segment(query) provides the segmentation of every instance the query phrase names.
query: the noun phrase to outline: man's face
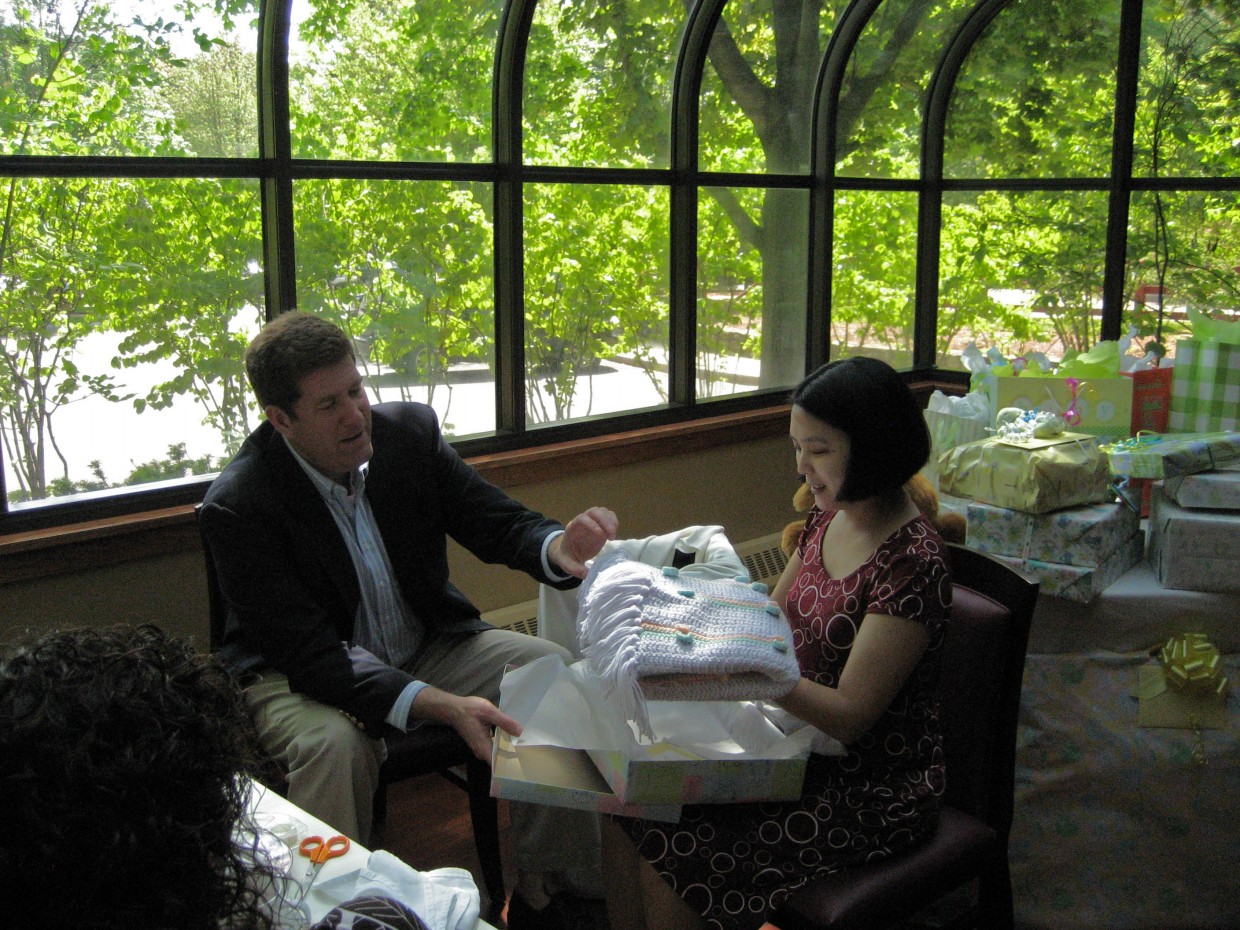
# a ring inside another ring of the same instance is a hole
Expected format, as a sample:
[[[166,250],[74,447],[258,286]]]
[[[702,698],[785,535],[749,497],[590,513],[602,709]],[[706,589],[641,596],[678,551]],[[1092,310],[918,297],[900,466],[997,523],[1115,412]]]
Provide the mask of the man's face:
[[[301,394],[290,415],[272,404],[265,409],[267,417],[295,451],[316,469],[339,483],[347,484],[347,476],[356,468],[369,460],[372,454],[370,405],[354,361],[347,357],[338,363],[310,372],[299,381]]]

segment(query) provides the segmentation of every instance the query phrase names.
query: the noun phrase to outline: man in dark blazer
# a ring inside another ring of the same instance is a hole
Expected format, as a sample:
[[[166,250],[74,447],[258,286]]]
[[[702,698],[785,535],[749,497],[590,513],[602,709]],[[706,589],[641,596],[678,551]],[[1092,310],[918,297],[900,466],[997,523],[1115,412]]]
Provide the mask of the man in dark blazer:
[[[585,564],[617,531],[617,517],[607,508],[592,507],[564,526],[524,507],[479,476],[443,438],[433,409],[417,403],[369,404],[349,337],[335,325],[308,314],[289,311],[269,323],[246,351],[247,373],[267,418],[209,488],[200,517],[229,613],[221,657],[247,684],[247,697],[266,748],[287,765],[289,800],[365,843],[386,728],[406,729],[427,720],[453,726],[481,759],[489,760],[493,727],[519,735],[519,725],[495,706],[504,667],[554,653],[571,662],[568,652],[545,640],[491,627],[449,579],[448,536],[485,562],[505,564],[556,588],[569,588],[587,573]],[[555,896],[562,892],[597,893],[597,822],[585,812],[513,804],[513,832],[520,871],[509,914],[554,927]]]

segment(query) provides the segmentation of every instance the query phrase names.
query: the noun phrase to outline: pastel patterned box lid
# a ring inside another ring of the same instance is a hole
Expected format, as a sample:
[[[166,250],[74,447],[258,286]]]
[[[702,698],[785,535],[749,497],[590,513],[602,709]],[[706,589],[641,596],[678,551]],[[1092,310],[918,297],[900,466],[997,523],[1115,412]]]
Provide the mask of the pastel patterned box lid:
[[[1090,603],[1142,559],[1145,547],[1145,535],[1139,532],[1113,552],[1102,564],[1095,567],[1079,566],[1006,556],[995,557],[1041,584],[1040,596],[1054,596],[1080,603]]]
[[[1163,488],[1168,498],[1183,507],[1205,509],[1240,510],[1240,464],[1226,469],[1169,478],[1164,481]]]
[[[1240,432],[1234,430],[1208,433],[1170,433],[1164,434],[1142,433],[1128,439],[1102,447],[1108,458],[1111,474],[1139,478],[1168,478],[1214,470],[1240,463]]]
[[[793,800],[800,797],[808,755],[790,758],[687,759],[670,757],[665,760],[635,759],[621,751],[589,749],[588,754],[618,799],[626,803],[663,805],[689,803],[722,803]]]
[[[637,804],[624,802],[610,788],[585,750],[543,745],[517,747],[504,731],[497,729],[494,740],[490,794],[495,798],[677,823],[681,815],[681,804]]]
[[[1139,514],[1131,508],[1118,502],[1088,504],[1044,514],[1033,514],[970,501],[967,507],[967,546],[987,553],[1085,567],[1096,567],[1139,531]]]

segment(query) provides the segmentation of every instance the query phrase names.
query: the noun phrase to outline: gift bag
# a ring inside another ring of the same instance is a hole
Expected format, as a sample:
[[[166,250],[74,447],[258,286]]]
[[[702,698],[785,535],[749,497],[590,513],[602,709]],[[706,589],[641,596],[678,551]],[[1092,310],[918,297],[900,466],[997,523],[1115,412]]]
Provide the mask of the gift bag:
[[[924,417],[931,439],[931,452],[924,472],[933,481],[937,481],[937,460],[943,453],[961,444],[986,438],[993,420],[993,412],[990,408],[988,398],[983,392],[973,391],[963,396],[952,396],[935,389],[924,412]]]
[[[997,377],[995,383],[995,411],[1013,407],[1023,410],[1047,411],[1060,414],[1073,432],[1089,434],[1098,438],[1099,442],[1117,441],[1131,435],[1134,381],[1130,378],[1118,376],[1083,379],[1072,377],[1039,376],[1026,373],[1017,377]]]
[[[1166,433],[1168,429],[1173,368],[1143,368],[1124,373],[1133,383],[1132,412],[1130,427],[1132,436],[1143,430],[1158,433]]]
[[[1177,342],[1174,362],[1168,428],[1172,432],[1207,432],[1235,429],[1240,422],[1240,344],[1192,338]]]
[[[1124,372],[1124,376],[1133,379],[1133,392],[1131,430],[1133,437],[1143,432],[1165,433],[1168,429],[1173,368],[1169,367],[1152,368],[1146,367]],[[1143,519],[1149,516],[1152,486],[1150,478],[1134,478],[1125,482],[1119,492]]]

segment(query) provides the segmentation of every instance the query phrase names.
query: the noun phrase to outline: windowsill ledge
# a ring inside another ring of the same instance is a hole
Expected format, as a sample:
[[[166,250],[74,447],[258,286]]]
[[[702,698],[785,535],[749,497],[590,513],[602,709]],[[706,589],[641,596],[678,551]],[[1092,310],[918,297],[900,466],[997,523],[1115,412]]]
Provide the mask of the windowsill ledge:
[[[788,407],[783,405],[751,411],[469,458],[469,462],[490,482],[509,489],[577,474],[776,436],[786,433]],[[200,544],[191,504],[152,511],[0,536],[0,586],[129,562],[197,550]]]

